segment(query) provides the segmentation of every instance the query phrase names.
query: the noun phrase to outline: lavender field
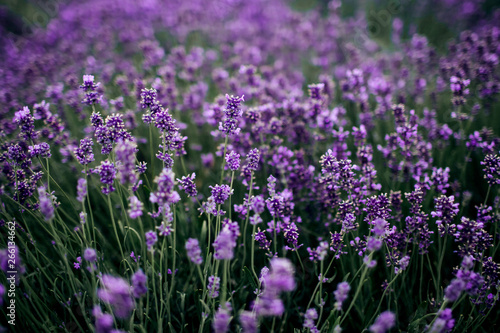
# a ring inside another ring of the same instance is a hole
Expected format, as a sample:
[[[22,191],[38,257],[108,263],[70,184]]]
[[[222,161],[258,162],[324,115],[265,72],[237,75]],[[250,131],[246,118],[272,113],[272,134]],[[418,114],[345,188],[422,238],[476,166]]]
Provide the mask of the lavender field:
[[[0,314],[0,332],[187,332],[394,333],[499,332],[500,274],[500,4],[487,0],[288,1],[284,0],[144,0],[34,1],[12,0],[0,5]]]

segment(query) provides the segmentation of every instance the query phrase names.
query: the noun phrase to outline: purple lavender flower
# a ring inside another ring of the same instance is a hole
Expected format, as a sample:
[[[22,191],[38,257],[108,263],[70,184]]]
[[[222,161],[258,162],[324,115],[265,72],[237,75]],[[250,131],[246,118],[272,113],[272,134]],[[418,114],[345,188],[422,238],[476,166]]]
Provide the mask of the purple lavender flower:
[[[97,290],[98,297],[104,302],[112,306],[115,316],[119,318],[126,319],[128,318],[135,305],[130,293],[130,285],[122,278],[105,274],[102,276],[101,281],[102,288]]]
[[[174,174],[172,170],[165,167],[160,174],[156,177],[154,181],[157,185],[157,191],[151,193],[150,197],[150,201],[157,204],[162,207],[163,206],[176,203],[180,200],[179,194],[174,190],[175,181],[174,180]]]
[[[143,210],[143,204],[135,195],[131,195],[129,199],[129,207],[128,212],[129,216],[131,219],[135,219],[143,215],[142,208]]]
[[[369,328],[370,332],[375,333],[384,333],[391,329],[391,328],[395,326],[395,316],[392,312],[388,311],[385,311],[379,315],[375,321],[375,323]]]
[[[197,265],[199,265],[202,263],[201,250],[199,246],[199,244],[198,239],[190,238],[186,241],[186,242],[185,246],[188,256],[191,261]]]
[[[439,234],[442,238],[446,234],[452,234],[456,226],[452,223],[455,217],[459,211],[459,204],[454,202],[454,196],[449,196],[441,195],[440,197],[435,199],[435,211],[430,212],[432,217],[437,218],[436,223],[438,227]]]
[[[464,281],[460,279],[453,279],[450,284],[446,287],[445,292],[445,297],[448,301],[453,302],[457,300],[460,296],[466,285]]]
[[[242,173],[245,177],[246,180],[249,181],[251,176],[252,172],[254,172],[258,169],[261,152],[256,148],[255,148],[251,150],[250,150],[246,157],[246,163],[243,167],[242,169]]]
[[[107,160],[101,162],[101,165],[95,168],[92,172],[99,174],[101,183],[105,184],[104,185],[101,190],[103,194],[108,195],[116,189],[112,185],[116,175],[116,169],[114,163]]]
[[[308,247],[307,250],[309,254],[309,259],[312,261],[323,261],[326,257],[327,256],[329,247],[328,242],[324,241],[320,242],[319,246],[315,249],[310,249],[312,248]]]
[[[91,117],[91,121],[93,125],[94,129],[94,135],[96,138],[98,143],[102,146],[101,151],[102,154],[109,154],[113,148],[113,144],[120,141],[128,140],[132,140],[131,134],[126,130],[124,122],[122,118],[122,114],[114,114],[108,115],[104,122],[99,113],[93,113]]]
[[[225,160],[226,158],[226,171],[229,167],[230,170],[235,171],[239,169],[240,165],[240,155],[235,152],[236,151],[232,151],[227,154],[226,155]]]
[[[48,143],[42,142],[43,143],[33,145],[28,147],[28,152],[31,158],[41,157],[42,158],[50,158],[51,156],[50,150],[50,146]]]
[[[135,171],[135,160],[136,154],[138,150],[135,142],[126,140],[122,140],[120,139],[117,144],[115,148],[116,160],[117,176],[121,184],[135,184],[137,181],[137,175]]]
[[[147,277],[142,270],[143,269],[140,269],[134,273],[131,278],[132,286],[132,291],[133,295],[135,298],[139,298],[143,296],[147,293],[148,290],[147,285]]]
[[[335,302],[334,306],[337,311],[341,311],[343,302],[347,299],[348,295],[349,292],[351,288],[348,282],[342,282],[337,285],[337,288],[334,294],[336,302]]]
[[[0,284],[0,306],[4,305],[3,304],[3,297],[5,293],[6,290],[4,285],[2,284]]]
[[[242,111],[240,105],[241,102],[244,101],[244,96],[239,97],[237,96],[230,96],[226,94],[227,104],[225,111],[224,109],[224,114],[223,121],[219,123],[219,130],[227,135],[231,135],[235,133],[238,134],[240,130],[238,127],[239,118],[242,116]]]
[[[77,199],[79,202],[83,202],[87,194],[87,182],[85,178],[80,178],[78,179],[77,190]]]
[[[169,235],[174,231],[170,222],[171,221],[162,221],[161,225],[156,227],[157,230],[158,228],[159,234],[160,236],[165,237]]]
[[[214,316],[213,325],[212,324],[215,333],[225,333],[229,331],[230,314],[228,310],[221,307]]]
[[[92,151],[93,141],[91,138],[85,138],[80,140],[80,144],[78,148],[75,148],[74,153],[79,163],[83,165],[86,165],[93,161],[94,161],[94,155]]]
[[[306,312],[304,316],[305,320],[304,321],[303,327],[308,329],[310,332],[315,333],[319,333],[319,331],[314,323],[318,316],[317,310],[315,308],[311,308],[306,311]]]
[[[140,174],[144,174],[146,172],[147,168],[147,163],[143,161],[142,162],[138,162],[140,163],[136,165],[136,171]]]
[[[92,75],[83,75],[83,84],[79,86],[85,93],[85,97],[82,101],[83,104],[90,105],[95,104],[101,100],[102,97],[97,91],[98,86],[99,88],[100,82],[96,83],[94,81],[94,76]]]
[[[195,173],[191,173],[193,174],[186,176],[184,176],[180,179],[176,179],[179,183],[179,187],[180,189],[185,191],[186,194],[190,197],[196,197],[197,193],[196,186],[194,182],[196,175]]]
[[[220,282],[220,277],[215,276],[211,275],[213,276],[209,276],[208,280],[208,284],[207,286],[209,297],[214,298],[218,297],[219,296]]]
[[[95,305],[92,312],[96,320],[95,323],[95,329],[96,333],[108,333],[112,332],[113,324],[113,318],[110,314],[106,314],[102,313],[102,311],[99,305]]]
[[[431,333],[444,333],[451,332],[454,326],[455,322],[455,321],[452,316],[452,310],[449,308],[445,308],[447,309],[440,310],[433,324],[430,328],[428,332]]]
[[[236,246],[236,239],[228,226],[224,227],[215,240],[213,244],[215,251],[214,258],[220,260],[226,260],[224,259],[231,260],[234,256],[234,249]]]
[[[17,111],[14,116],[13,121],[19,125],[21,132],[21,137],[28,141],[32,140],[38,137],[38,132],[35,131],[34,118],[31,114],[29,109],[26,105],[22,110]]]
[[[407,268],[409,264],[410,260],[410,256],[406,255],[398,261],[398,267],[395,267],[395,273],[396,275],[399,274]]]
[[[92,262],[96,262],[97,260],[97,254],[95,250],[95,249],[90,248],[86,248],[84,251],[84,252],[83,256],[86,261]]]
[[[50,103],[48,103],[44,100],[40,103],[35,103],[33,107],[34,111],[34,119],[39,120],[45,120],[51,116],[52,115],[50,111],[49,112]]]
[[[456,76],[452,76],[450,79],[450,86],[452,93],[453,91],[453,96],[452,101],[454,105],[461,105],[465,104],[466,100],[465,95],[466,97],[469,93],[469,89],[467,88],[470,84],[470,80],[468,79],[463,79]]]
[[[153,88],[149,89],[146,88],[142,89],[140,96],[141,98],[141,106],[143,109],[152,107],[157,101],[156,99],[157,97],[157,90]]]
[[[54,217],[54,208],[53,204],[52,195],[46,192],[46,190],[43,186],[38,188],[39,200],[40,204],[39,207],[40,211],[44,217],[45,221],[50,222]]]
[[[156,232],[152,230],[149,231],[145,233],[146,243],[149,251],[153,251],[153,247],[156,243],[158,239]]]
[[[294,268],[290,260],[283,258],[273,258],[271,261],[271,268],[268,274],[263,277],[262,283],[264,287],[261,297],[257,299],[254,305],[254,309],[258,316],[280,316],[284,311],[284,306],[282,301],[279,297],[279,294],[284,291],[293,291],[296,285],[294,278]]]
[[[499,185],[500,183],[500,156],[496,154],[494,155],[489,153],[481,163],[484,167],[483,171],[485,172],[485,176],[484,177],[487,181],[490,186],[493,185]]]
[[[476,253],[480,253],[491,246],[492,246],[493,242],[493,238],[484,228],[484,224],[473,220],[471,220],[464,216],[462,216],[461,223],[456,226],[456,230],[454,234],[455,240],[458,244],[458,252],[461,256],[472,255]]]
[[[211,188],[211,193],[215,203],[218,204],[223,204],[229,197],[231,195],[234,193],[234,189],[231,189],[229,185],[224,184],[222,185],[209,186],[210,190]]]
[[[256,315],[250,311],[244,311],[240,313],[239,317],[239,321],[243,330],[243,333],[256,333],[258,332],[257,321]]]

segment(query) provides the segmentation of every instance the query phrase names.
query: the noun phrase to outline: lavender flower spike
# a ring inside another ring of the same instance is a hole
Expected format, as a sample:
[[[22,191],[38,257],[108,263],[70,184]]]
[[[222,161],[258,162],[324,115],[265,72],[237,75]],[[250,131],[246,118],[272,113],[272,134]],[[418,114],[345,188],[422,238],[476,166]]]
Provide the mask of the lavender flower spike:
[[[371,327],[370,325],[369,331],[373,333],[384,333],[391,329],[391,328],[395,326],[395,314],[389,311],[385,311],[378,316],[375,322]]]
[[[47,193],[44,187],[39,187],[38,189],[40,204],[40,211],[44,217],[46,222],[50,222],[54,217],[54,208],[52,200],[51,195]]]
[[[335,302],[334,306],[337,311],[340,311],[342,308],[342,304],[347,298],[349,292],[351,288],[348,282],[342,282],[338,284],[337,289],[334,293],[335,298],[336,302]]]
[[[188,256],[191,261],[197,265],[200,265],[202,262],[201,251],[198,240],[193,238],[189,238],[186,243],[185,246]]]
[[[134,302],[131,296],[130,291],[130,285],[122,278],[109,275],[104,275],[101,279],[102,289],[98,289],[97,293],[99,298],[104,302],[110,304],[113,308],[116,317],[124,319],[128,318],[130,314],[134,307]]]
[[[234,256],[234,249],[236,246],[236,240],[234,235],[228,227],[225,227],[220,233],[213,244],[215,251],[214,255],[215,259],[222,260],[226,259],[231,260]]]
[[[139,298],[143,296],[147,293],[148,290],[147,285],[147,277],[142,270],[143,269],[139,269],[138,271],[133,274],[131,278],[132,284],[132,291],[135,298]]]
[[[226,108],[224,111],[224,116],[223,121],[219,123],[219,130],[227,135],[238,134],[240,130],[238,127],[239,118],[242,116],[242,111],[240,105],[241,102],[244,101],[244,96],[239,97],[237,96],[230,96],[226,94],[227,104]]]

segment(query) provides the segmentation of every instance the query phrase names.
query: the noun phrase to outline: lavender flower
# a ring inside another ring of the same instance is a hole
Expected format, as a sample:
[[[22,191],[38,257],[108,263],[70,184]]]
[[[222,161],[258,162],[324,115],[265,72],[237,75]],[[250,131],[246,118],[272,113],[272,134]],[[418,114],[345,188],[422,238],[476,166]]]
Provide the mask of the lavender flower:
[[[0,284],[0,306],[4,305],[3,304],[3,297],[5,293],[6,290],[4,285],[2,284]]]
[[[250,311],[244,311],[240,313],[239,318],[240,323],[243,330],[243,333],[256,333],[258,332],[257,321],[255,314]]]
[[[459,204],[454,202],[454,196],[448,196],[441,195],[440,197],[435,199],[435,211],[431,211],[431,216],[437,218],[436,223],[438,227],[439,234],[442,238],[446,234],[451,234],[456,226],[452,223],[459,210],[458,208]]]
[[[44,187],[39,187],[38,190],[40,205],[39,207],[40,211],[44,217],[45,221],[49,222],[53,220],[54,216],[54,208],[52,199],[52,195],[47,193]]]
[[[306,311],[306,312],[304,316],[305,320],[304,321],[303,327],[308,329],[313,333],[319,333],[319,331],[315,325],[314,323],[318,316],[317,310],[315,308],[311,308]]]
[[[0,269],[6,273],[6,275],[8,271],[16,271],[15,278],[15,282],[18,286],[20,279],[20,275],[25,273],[26,269],[22,261],[20,254],[19,248],[15,244],[14,247],[9,247],[5,249],[0,249]]]
[[[244,101],[244,96],[239,97],[237,96],[230,96],[226,94],[227,104],[226,108],[224,111],[224,116],[223,121],[219,123],[219,130],[227,135],[231,135],[235,133],[238,134],[240,130],[238,127],[239,118],[242,116],[242,111],[240,105],[241,102]]]
[[[135,184],[138,178],[135,169],[135,162],[136,152],[138,151],[137,146],[134,141],[123,140],[119,140],[115,148],[116,160],[117,177],[121,184]]]
[[[101,162],[101,165],[95,168],[92,172],[99,174],[101,183],[105,184],[104,185],[101,190],[103,194],[108,195],[116,189],[112,185],[116,175],[116,169],[114,163],[107,160]]]
[[[157,191],[151,193],[150,198],[150,202],[156,203],[160,206],[163,206],[176,203],[180,200],[179,194],[173,189],[175,184],[174,179],[174,174],[172,170],[165,167],[160,174],[156,177],[154,181],[157,185]]]
[[[258,169],[258,165],[260,158],[260,152],[257,148],[253,148],[255,149],[250,150],[246,157],[247,166],[249,170],[254,171],[255,171]]]
[[[229,198],[230,194],[231,196],[234,192],[233,188],[232,190],[229,185],[224,184],[222,185],[209,186],[210,190],[211,188],[211,193],[215,203],[218,204],[222,204]]]
[[[197,265],[200,265],[202,262],[201,251],[198,240],[193,238],[189,238],[186,243],[185,246],[188,256],[191,261]]]
[[[130,293],[130,286],[123,278],[111,276],[106,274],[102,276],[101,281],[102,288],[97,290],[97,294],[100,299],[104,302],[111,305],[113,309],[115,316],[119,318],[126,319],[128,318],[135,305]]]
[[[97,91],[98,86],[99,87],[100,83],[95,83],[94,80],[94,76],[92,75],[84,75],[83,78],[83,83],[80,87],[85,93],[85,97],[82,101],[83,105],[84,104],[90,105],[98,103],[102,97]]]
[[[102,313],[102,311],[99,305],[95,305],[92,312],[96,320],[95,321],[95,329],[96,333],[108,333],[112,332],[113,324],[113,318],[110,314],[106,314]]]
[[[77,192],[77,199],[78,201],[83,203],[84,200],[87,194],[87,182],[85,178],[80,178],[78,179]]]
[[[257,314],[261,316],[280,316],[284,311],[284,306],[282,301],[279,297],[279,294],[284,291],[293,291],[296,286],[294,278],[294,269],[291,262],[287,259],[283,258],[275,258],[271,260],[271,268],[268,274],[263,277],[262,283],[264,287],[261,297],[257,299],[254,305],[254,309]]]
[[[50,150],[50,146],[48,143],[42,142],[43,143],[33,145],[28,147],[28,151],[31,158],[41,157],[42,158],[50,158],[51,156]]]
[[[370,332],[375,333],[384,333],[391,329],[391,328],[395,326],[395,316],[392,312],[388,311],[385,311],[380,314],[377,318],[374,324],[369,328]]]
[[[162,221],[161,225],[156,227],[157,230],[158,228],[159,234],[160,236],[165,237],[169,235],[174,231],[171,225],[170,221],[164,222],[166,221]]]
[[[337,285],[337,288],[334,294],[336,302],[335,302],[334,306],[337,311],[341,311],[343,302],[347,299],[348,294],[351,288],[348,282],[342,282]]]
[[[493,185],[499,185],[500,183],[500,159],[499,155],[488,154],[485,158],[481,163],[484,167],[483,171],[485,172],[485,176],[484,177],[487,181],[490,186]]]
[[[450,284],[445,290],[445,297],[448,301],[453,302],[457,300],[460,296],[466,285],[465,282],[460,279],[453,279]]]
[[[469,89],[467,88],[470,84],[470,80],[468,79],[463,79],[456,76],[452,76],[450,79],[450,86],[452,93],[453,91],[453,96],[452,101],[454,105],[461,105],[465,104],[466,100],[465,95],[466,97],[469,93]]]
[[[83,256],[86,261],[92,262],[96,262],[97,260],[97,254],[95,250],[91,248],[86,248],[84,251],[84,252]]]
[[[152,107],[157,101],[156,99],[157,97],[157,90],[153,88],[149,89],[146,88],[142,89],[140,96],[141,98],[141,106],[143,109]]]
[[[220,282],[220,277],[215,276],[211,275],[213,276],[210,276],[209,275],[207,288],[209,292],[209,297],[214,298],[218,297],[219,296]]]
[[[38,137],[38,132],[35,131],[34,118],[31,114],[31,112],[26,105],[22,110],[17,111],[14,116],[13,121],[19,125],[21,133],[21,137],[27,141],[33,140]]]
[[[229,169],[228,168],[233,171],[235,171],[239,169],[240,165],[240,155],[235,152],[236,151],[232,151],[227,154],[226,153],[225,161],[226,159],[226,164],[225,169]]]
[[[452,316],[452,311],[449,307],[445,309],[441,310],[438,313],[437,317],[434,321],[433,325],[430,328],[428,332],[431,333],[444,333],[451,332],[454,326],[455,322],[455,321]]]
[[[212,324],[215,333],[224,333],[228,332],[229,329],[230,315],[228,310],[221,307],[214,316],[213,325]]]
[[[142,208],[143,210],[143,204],[135,195],[131,195],[129,199],[129,207],[128,212],[129,216],[131,219],[135,219],[143,215]]]
[[[94,161],[94,155],[92,151],[93,141],[91,138],[85,138],[80,140],[80,144],[79,147],[74,149],[74,153],[79,163],[85,166],[93,161]]]
[[[236,246],[236,238],[227,225],[226,227],[224,227],[215,240],[213,244],[215,250],[214,257],[215,259],[222,260],[226,259],[229,260],[233,258],[234,254],[234,249]]]
[[[132,291],[133,295],[135,298],[139,298],[143,296],[147,293],[148,290],[147,285],[147,277],[142,270],[143,269],[140,269],[134,273],[131,278],[132,286]]]
[[[176,179],[179,183],[179,187],[180,189],[185,191],[186,194],[190,197],[196,197],[197,193],[196,186],[194,182],[196,175],[195,173],[191,173],[193,174],[186,176],[184,176],[180,179]]]
[[[158,239],[157,236],[156,232],[152,230],[149,231],[145,233],[146,243],[147,246],[149,251],[153,251],[153,247],[156,243]]]

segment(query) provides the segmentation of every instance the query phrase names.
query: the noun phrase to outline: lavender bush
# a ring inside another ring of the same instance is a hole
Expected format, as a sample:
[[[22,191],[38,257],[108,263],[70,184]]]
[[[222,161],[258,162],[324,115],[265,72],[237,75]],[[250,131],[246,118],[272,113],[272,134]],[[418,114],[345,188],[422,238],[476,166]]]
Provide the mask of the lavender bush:
[[[19,332],[387,332],[497,332],[500,267],[500,154],[500,78],[500,11],[480,1],[431,1],[391,3],[375,2],[360,8],[337,0],[314,2],[309,10],[297,10],[294,2],[257,0],[175,1],[94,0],[59,4],[57,14],[48,24],[19,36],[0,26],[0,165],[0,234],[0,303],[2,315],[0,330]],[[447,27],[446,33],[432,31],[422,18],[434,15],[433,28]],[[7,306],[15,300],[15,324]]]

